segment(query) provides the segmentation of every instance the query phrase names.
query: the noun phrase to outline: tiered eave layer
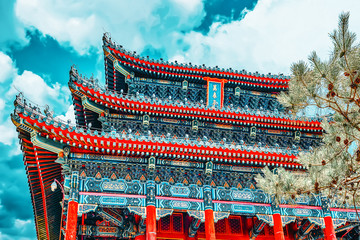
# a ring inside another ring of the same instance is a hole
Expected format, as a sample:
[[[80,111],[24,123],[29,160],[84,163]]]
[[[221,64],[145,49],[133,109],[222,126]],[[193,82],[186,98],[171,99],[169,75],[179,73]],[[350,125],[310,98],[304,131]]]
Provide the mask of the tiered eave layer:
[[[114,61],[115,60],[125,68],[124,75],[130,74],[133,72],[136,76],[174,80],[186,80],[194,82],[205,82],[204,77],[220,78],[225,79],[230,83],[241,86],[244,88],[256,89],[262,91],[278,92],[288,89],[289,78],[282,75],[267,75],[256,73],[254,74],[248,73],[244,70],[240,71],[235,71],[231,69],[222,69],[203,66],[194,66],[190,64],[179,64],[176,62],[166,62],[162,60],[152,60],[138,56],[125,50],[121,47],[110,41],[105,35],[104,38],[103,45],[105,56]]]
[[[322,134],[321,122],[317,119],[302,120],[285,114],[272,112],[250,111],[242,109],[223,108],[221,109],[210,108],[201,104],[186,102],[175,101],[147,98],[136,96],[130,96],[104,90],[85,79],[81,79],[77,75],[70,84],[70,90],[80,99],[88,99],[94,103],[99,104],[100,108],[109,108],[119,112],[132,113],[145,115],[145,114],[170,118],[175,118],[192,120],[197,119],[202,121],[258,127],[261,128],[270,128],[283,130],[308,132]]]
[[[88,130],[86,131],[82,128],[77,128],[66,123],[58,121],[50,116],[45,116],[38,112],[26,106],[18,99],[15,113],[12,120],[17,123],[18,127],[31,131],[35,131],[42,139],[52,140],[54,145],[59,144],[72,147],[72,152],[82,152],[110,154],[120,156],[153,156],[168,159],[173,159],[189,161],[207,161],[212,160],[216,162],[221,162],[244,165],[267,166],[281,166],[293,168],[302,168],[301,165],[295,162],[296,156],[287,154],[279,149],[277,149],[273,152],[265,148],[257,148],[256,150],[246,149],[238,145],[215,143],[210,144],[200,141],[193,141],[186,139],[177,139],[155,138],[122,133]]]

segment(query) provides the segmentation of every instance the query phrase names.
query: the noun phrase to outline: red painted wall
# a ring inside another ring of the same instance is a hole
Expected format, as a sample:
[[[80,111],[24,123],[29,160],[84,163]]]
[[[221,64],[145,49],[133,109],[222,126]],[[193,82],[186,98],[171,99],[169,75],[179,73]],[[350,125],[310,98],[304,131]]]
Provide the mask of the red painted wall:
[[[173,215],[164,217],[157,221],[157,239],[174,239],[197,240],[205,240],[205,228],[203,222],[199,229],[195,238],[188,238],[187,235],[192,218],[188,216],[184,213],[174,213]],[[227,240],[235,240],[249,239],[249,233],[253,226],[255,218],[249,218],[241,216],[230,216],[230,217],[219,221],[215,223],[216,239]],[[273,227],[266,225],[260,235],[255,239],[260,240],[275,240],[274,234]],[[293,223],[288,225],[284,228],[285,240],[294,240],[293,236],[296,230],[296,228]]]

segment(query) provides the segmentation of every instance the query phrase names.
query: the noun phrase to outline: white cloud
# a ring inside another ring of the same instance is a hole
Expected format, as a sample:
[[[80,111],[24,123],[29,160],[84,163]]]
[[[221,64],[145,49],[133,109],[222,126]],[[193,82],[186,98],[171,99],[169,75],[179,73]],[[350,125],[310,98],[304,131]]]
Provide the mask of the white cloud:
[[[202,2],[201,0],[171,0],[175,3],[179,5],[182,9],[186,10],[186,12],[196,12],[199,7],[201,6]]]
[[[260,0],[252,12],[248,13],[243,20],[221,25],[216,23],[211,26],[211,30],[207,36],[196,32],[187,33],[183,36],[184,42],[191,47],[186,51],[178,51],[175,55],[183,55],[185,60],[200,63],[204,63],[240,69],[244,68],[251,71],[271,72],[275,73],[282,72],[288,73],[290,64],[301,59],[305,60],[312,50],[316,50],[321,57],[327,57],[331,42],[327,34],[337,27],[338,15],[343,11],[350,11],[350,28],[359,33],[360,25],[360,17],[357,13],[360,9],[360,2],[356,0],[345,0],[340,2],[335,0],[305,0],[301,1],[295,0]]]
[[[5,106],[5,101],[2,99],[0,99],[0,112],[2,112],[4,110]]]
[[[2,88],[0,93],[5,96],[5,101],[2,99],[0,99],[0,109],[5,107],[3,103],[4,102],[13,100],[16,94],[20,93],[21,91],[28,100],[40,106],[44,106],[50,102],[55,102],[61,105],[68,105],[68,95],[62,93],[68,92],[68,88],[66,86],[62,86],[57,82],[49,85],[43,78],[36,74],[30,71],[25,70],[22,74],[19,74],[18,70],[10,57],[4,53],[0,51],[0,68],[5,70],[2,76],[0,70],[0,82],[3,82],[7,80],[11,80],[11,83],[6,85],[4,83],[4,88]]]
[[[21,229],[25,227],[27,226],[25,225],[32,224],[31,220],[27,220],[15,219],[15,227],[19,229]]]
[[[13,63],[10,57],[2,52],[0,52],[0,64],[1,68],[0,75],[0,83],[3,83],[11,78],[15,75],[17,70],[14,68]]]
[[[156,44],[163,41],[166,35],[170,39],[173,32],[191,29],[195,26],[199,25],[204,14],[203,9],[203,4],[201,0],[192,1],[186,0],[161,1],[159,0],[150,1],[146,0],[132,1],[120,1],[116,0],[98,1],[90,1],[85,0],[81,1],[63,0],[18,0],[15,7],[16,15],[23,24],[29,27],[33,27],[39,30],[44,34],[50,35],[61,43],[70,45],[81,54],[85,54],[91,47],[101,48],[101,37],[104,31],[109,31],[120,43],[128,45],[132,49],[140,49],[147,44]]]
[[[71,120],[71,123],[74,124],[76,123],[75,114],[74,108],[73,105],[70,105],[66,113],[64,114],[66,115],[61,115],[57,116],[57,118],[64,121]]]
[[[0,133],[1,131],[0,138],[0,143],[2,143],[9,146],[12,145],[17,137],[17,133],[13,124],[10,119],[11,118],[7,118],[4,122],[0,122]],[[13,148],[14,152],[18,152],[18,148],[16,145],[16,149],[14,149]]]
[[[0,27],[1,31],[0,38],[0,48],[10,50],[10,45],[16,44],[17,47],[21,47],[25,45],[29,42],[26,36],[26,32],[22,23],[18,20],[14,14],[14,10],[15,0],[8,0],[6,1],[0,1],[1,16]]]
[[[20,75],[16,75],[11,85],[11,89],[7,92],[7,96],[12,96],[19,92],[19,91],[23,93],[25,97],[29,99],[38,105],[43,106],[49,102],[48,100],[51,99],[58,101],[63,100],[59,98],[61,93],[60,88],[60,84],[56,83],[50,86],[44,81],[44,79],[30,71],[25,71]]]
[[[351,11],[351,26],[353,30],[360,29],[360,15],[356,14],[360,9],[360,4],[358,0],[345,0],[340,2],[336,0],[302,0],[259,0],[253,11],[247,13],[244,19],[226,24],[213,23],[210,33],[188,32],[200,25],[205,15],[203,1],[179,0],[165,1],[155,0],[150,2],[146,0],[134,1],[126,1],[110,0],[98,2],[63,0],[65,1],[53,0],[18,0],[15,7],[17,16],[24,25],[35,28],[53,37],[61,43],[72,47],[81,54],[85,54],[92,46],[100,49],[102,32],[109,31],[116,42],[123,45],[129,50],[142,51],[148,44],[157,49],[162,49],[170,59],[178,58],[182,61],[189,61],[198,64],[218,65],[222,67],[244,68],[251,71],[271,72],[275,73],[282,72],[288,73],[290,64],[300,59],[306,59],[311,50],[317,50],[321,56],[327,56],[330,44],[328,33],[337,26],[338,15],[343,11]]]
[[[34,224],[31,220],[27,220],[15,219],[14,224],[15,229],[14,229],[16,232],[16,236],[12,235],[4,234],[0,231],[0,239],[3,240],[11,240],[17,238],[15,239],[22,240],[33,240],[32,238],[28,237],[23,237],[20,235],[28,235],[27,232],[30,229],[34,227],[33,224]]]
[[[2,88],[0,88],[0,94],[4,97],[0,99],[0,143],[8,145],[12,145],[17,138],[17,133],[10,119],[10,114],[13,110],[13,100],[15,99],[15,95],[21,91],[31,104],[36,104],[43,107],[45,104],[54,105],[56,104],[59,110],[69,105],[69,94],[64,94],[64,92],[68,93],[68,88],[57,83],[48,85],[42,77],[30,71],[25,71],[21,74],[18,73],[18,70],[10,57],[2,52],[0,52],[0,70],[4,69],[7,73],[2,75],[0,73],[0,82],[9,81],[9,84],[2,83]],[[10,154],[18,154],[19,150],[16,144],[16,148]],[[69,118],[74,113],[69,110],[65,117]]]
[[[0,233],[0,239],[3,240],[12,240],[14,239],[13,236],[6,235],[1,232]],[[18,240],[36,240],[31,238],[25,237],[26,238],[22,237],[19,237]]]

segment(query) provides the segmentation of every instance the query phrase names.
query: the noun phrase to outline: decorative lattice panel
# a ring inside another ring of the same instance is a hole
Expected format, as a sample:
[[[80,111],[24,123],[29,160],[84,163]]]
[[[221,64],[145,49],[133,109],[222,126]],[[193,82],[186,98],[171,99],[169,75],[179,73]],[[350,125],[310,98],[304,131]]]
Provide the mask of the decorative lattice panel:
[[[170,231],[170,215],[169,215],[167,216],[166,216],[160,219],[160,227],[161,231]]]
[[[173,231],[176,232],[183,232],[183,219],[182,214],[175,214],[171,217],[173,217]]]
[[[215,229],[216,233],[226,233],[226,219],[221,219],[223,220],[219,220],[216,224],[215,222]]]
[[[229,218],[228,220],[231,232],[231,233],[238,234],[242,233],[241,222],[241,218]]]

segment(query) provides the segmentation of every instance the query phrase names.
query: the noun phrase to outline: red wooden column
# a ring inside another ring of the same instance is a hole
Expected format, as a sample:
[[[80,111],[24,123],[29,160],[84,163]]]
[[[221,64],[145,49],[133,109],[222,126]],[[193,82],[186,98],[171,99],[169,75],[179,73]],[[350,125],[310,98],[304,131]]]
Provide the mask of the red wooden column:
[[[77,238],[77,230],[78,210],[78,200],[79,194],[78,196],[79,186],[79,175],[77,171],[73,171],[71,177],[70,191],[69,196],[70,196],[67,209],[66,233],[65,240],[76,240]]]
[[[147,194],[146,195],[146,239],[149,240],[156,240],[156,204],[155,191],[156,193],[155,181],[153,180],[155,176],[155,165],[156,161],[155,157],[150,157],[148,160],[148,177],[149,179],[146,183]]]
[[[336,235],[332,219],[331,214],[330,208],[330,204],[329,199],[328,199],[325,197],[321,197],[322,207],[323,212],[324,216],[325,228],[324,235],[325,233],[325,239],[328,240],[336,240]]]
[[[75,201],[69,201],[68,205],[68,209],[66,227],[66,235],[65,240],[76,240],[77,238],[77,222],[78,218],[77,214],[78,210],[78,203]]]
[[[330,216],[326,216],[324,217],[325,227],[325,234],[326,240],[336,240],[336,235],[333,223],[332,217]]]
[[[212,199],[212,190],[210,185],[212,173],[213,163],[210,161],[205,164],[205,180],[206,186],[205,184],[203,188],[204,194],[204,205],[205,225],[205,232],[206,240],[216,240],[216,236],[214,220],[213,206]]]
[[[149,240],[156,240],[156,207],[151,205],[148,205],[146,208],[147,215],[146,216],[146,239]]]
[[[85,214],[82,214],[82,224],[81,222],[83,229],[85,225],[84,221],[85,219]],[[84,240],[84,236],[82,234],[81,239],[82,240]]]
[[[283,229],[281,216],[280,213],[274,213],[273,216],[274,230],[275,240],[285,240]]]
[[[205,228],[206,240],[216,240],[215,231],[214,217],[213,210],[211,209],[206,209],[205,212]]]

